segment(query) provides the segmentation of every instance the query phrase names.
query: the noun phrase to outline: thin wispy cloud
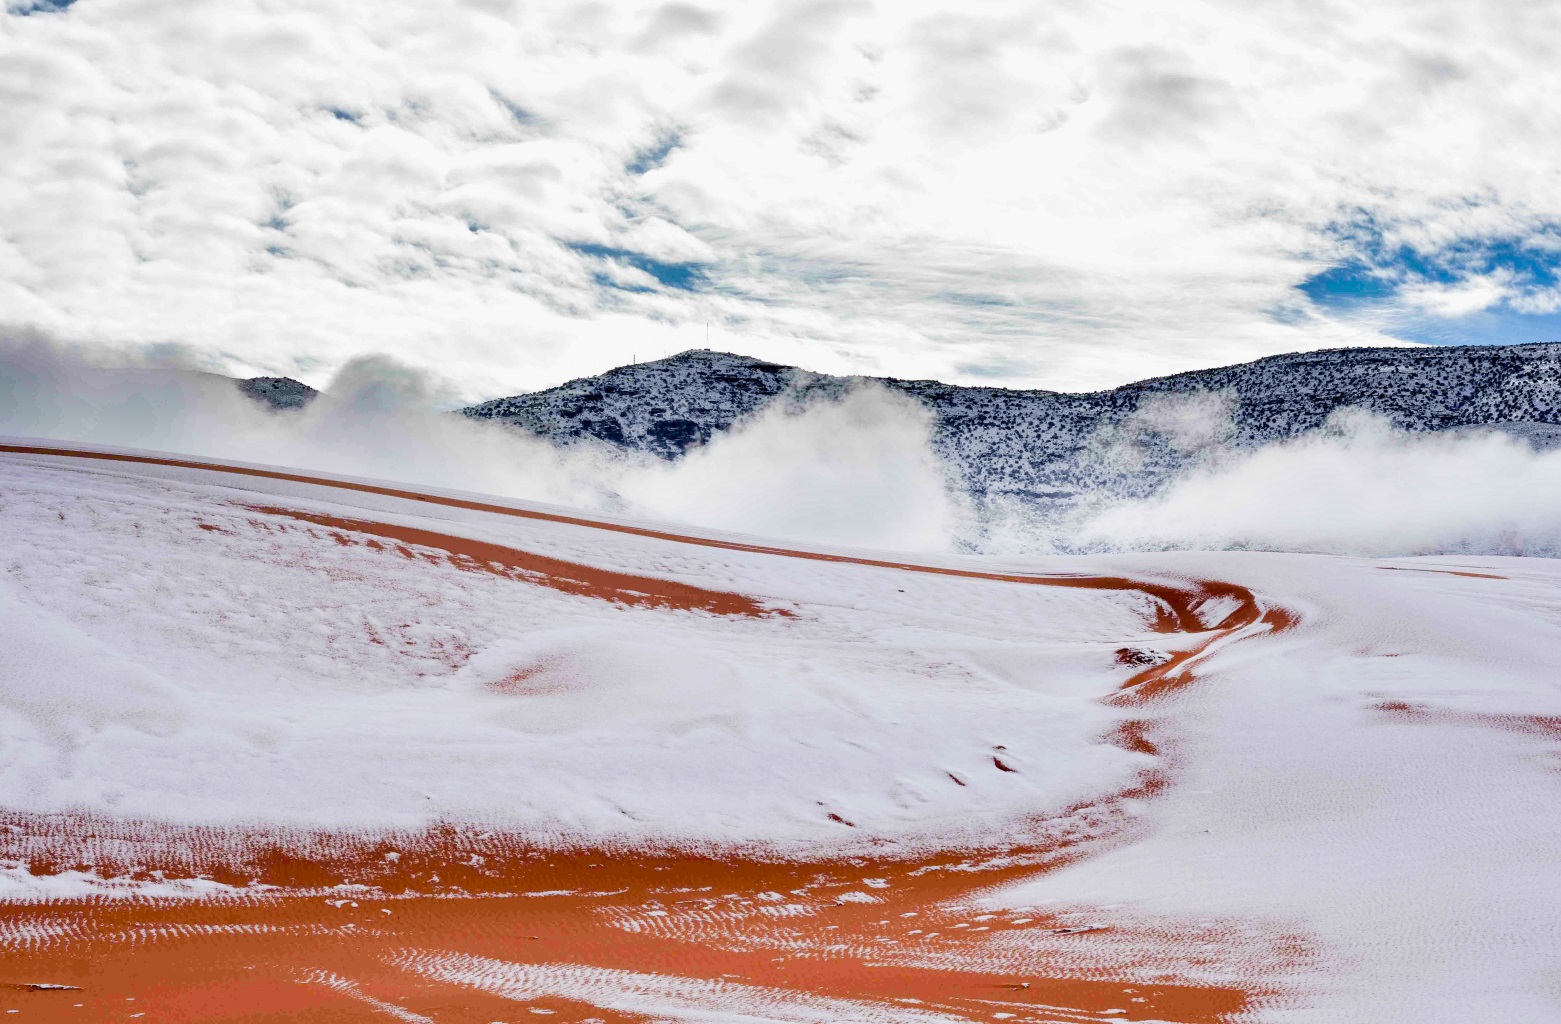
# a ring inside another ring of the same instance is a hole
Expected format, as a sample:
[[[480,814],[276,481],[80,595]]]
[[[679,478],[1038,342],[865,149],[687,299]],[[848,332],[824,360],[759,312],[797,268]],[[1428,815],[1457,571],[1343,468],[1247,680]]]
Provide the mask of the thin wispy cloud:
[[[1546,4],[1399,2],[1324,7],[1306,3],[629,4],[472,2],[367,7],[330,1],[159,8],[123,0],[11,1],[0,25],[0,304],[5,321],[91,342],[187,346],[228,372],[280,372],[321,382],[355,354],[380,350],[451,377],[468,398],[511,392],[706,343],[829,370],[1077,389],[1296,349],[1401,342],[1535,340],[1559,322],[1561,114],[1554,109],[1561,12]]]

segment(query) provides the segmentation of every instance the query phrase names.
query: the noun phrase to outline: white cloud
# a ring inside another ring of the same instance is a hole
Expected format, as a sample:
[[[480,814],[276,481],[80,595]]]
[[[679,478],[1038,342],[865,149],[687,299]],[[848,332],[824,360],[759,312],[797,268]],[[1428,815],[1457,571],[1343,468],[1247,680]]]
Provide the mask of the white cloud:
[[[1115,549],[1240,548],[1383,556],[1446,553],[1557,555],[1561,542],[1561,450],[1536,451],[1527,443],[1496,432],[1405,433],[1361,410],[1338,411],[1326,428],[1293,440],[1215,460],[1173,482],[1151,499],[1114,505],[1091,518],[1071,540]]]
[[[1369,321],[1340,319],[1308,305],[1294,286],[1352,250],[1335,226],[1368,222],[1386,244],[1432,251],[1455,242],[1527,237],[1561,221],[1552,171],[1561,159],[1561,112],[1554,107],[1561,11],[1545,4],[1380,3],[1322,10],[1305,3],[954,4],[458,2],[366,7],[332,0],[183,8],[116,0],[80,0],[63,11],[5,15],[0,50],[0,304],[8,320],[91,341],[195,345],[238,371],[286,372],[320,382],[354,354],[381,350],[452,377],[467,396],[500,394],[703,343],[708,321],[714,345],[829,369],[1079,388],[1294,349],[1385,341]],[[664,264],[704,263],[708,288],[665,288],[646,267],[580,250],[579,244],[634,251]],[[1445,288],[1408,297],[1432,314],[1472,310],[1487,297],[1477,268]],[[1517,309],[1547,301],[1525,293],[1504,297]]]
[[[966,508],[931,449],[932,415],[906,395],[864,385],[835,400],[819,401],[797,410],[780,401],[673,464],[659,463],[628,470],[617,482],[618,491],[634,505],[661,517],[740,532],[846,546],[925,551],[949,551]]]
[[[1401,295],[1409,307],[1444,317],[1458,317],[1489,309],[1513,293],[1511,287],[1494,275],[1484,275],[1467,280],[1451,286],[1431,283],[1420,284],[1403,289]]]

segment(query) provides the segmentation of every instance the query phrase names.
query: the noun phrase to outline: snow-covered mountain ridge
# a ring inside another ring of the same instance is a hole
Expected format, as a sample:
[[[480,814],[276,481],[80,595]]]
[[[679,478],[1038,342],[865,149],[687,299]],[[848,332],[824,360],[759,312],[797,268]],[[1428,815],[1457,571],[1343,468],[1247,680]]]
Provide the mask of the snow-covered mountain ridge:
[[[1252,448],[1318,429],[1337,409],[1360,408],[1380,415],[1402,429],[1419,432],[1494,427],[1547,446],[1561,439],[1561,343],[1495,347],[1359,348],[1282,355],[1248,363],[1142,381],[1108,391],[1082,394],[956,386],[933,381],[835,377],[728,353],[696,349],[657,361],[626,366],[536,393],[497,399],[463,410],[471,418],[497,420],[564,443],[592,439],[674,460],[779,398],[799,404],[871,382],[913,398],[934,413],[933,447],[978,500],[1010,499],[1051,512],[1073,507],[1084,494],[1120,497],[1145,495],[1214,446]]]

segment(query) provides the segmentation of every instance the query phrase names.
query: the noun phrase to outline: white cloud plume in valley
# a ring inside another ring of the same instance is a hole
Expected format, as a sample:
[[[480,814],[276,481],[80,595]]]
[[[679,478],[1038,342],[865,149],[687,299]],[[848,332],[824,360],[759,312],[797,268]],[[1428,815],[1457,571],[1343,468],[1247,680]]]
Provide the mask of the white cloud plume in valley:
[[[798,410],[776,401],[730,433],[717,436],[672,466],[658,465],[633,470],[619,483],[622,493],[637,505],[689,522],[764,535],[796,537],[829,544],[927,551],[950,549],[969,510],[930,447],[932,415],[910,398],[873,386],[861,386],[834,400],[816,400]]]
[[[442,392],[427,376],[382,357],[362,357],[341,368],[330,391],[302,412],[273,413],[241,393],[230,379],[182,367],[182,352],[133,368],[101,365],[116,355],[94,347],[90,356],[39,337],[0,345],[0,432],[131,448],[143,448],[468,489],[571,504],[594,505],[603,500],[593,488],[598,463],[580,452],[566,465],[564,454],[540,439],[492,429],[437,411]]]
[[[862,545],[905,550],[944,550],[952,544],[962,505],[929,447],[930,416],[912,401],[866,386],[834,400],[794,408],[780,403],[676,464],[591,443],[564,448],[509,428],[447,413],[449,386],[381,355],[348,362],[318,399],[301,411],[272,412],[240,393],[230,379],[181,367],[181,353],[168,354],[160,364],[107,368],[98,361],[116,355],[94,347],[91,357],[36,335],[0,343],[0,434],[176,452],[475,491],[813,543]]]
[[[1453,323],[1504,303],[1532,314],[1561,308],[1549,276],[1494,270],[1470,256],[1513,239],[1535,260],[1556,248],[1561,115],[1555,104],[1561,9],[1547,4],[1406,0],[1340,7],[1205,0],[1174,4],[719,3],[434,2],[390,8],[328,0],[184,9],[112,0],[8,0],[0,42],[0,304],[10,321],[109,344],[190,346],[211,370],[292,375],[321,385],[351,357],[376,350],[450,378],[465,399],[515,393],[703,343],[708,323],[714,346],[823,370],[1079,390],[1298,349],[1394,342],[1390,323],[1316,303],[1297,287],[1331,265],[1405,252],[1438,273],[1376,281],[1424,314]]]
[[[1397,555],[1448,553],[1561,556],[1561,450],[1537,451],[1526,441],[1500,432],[1409,433],[1361,411],[1345,409],[1335,414],[1323,429],[1252,451],[1226,452],[1181,477],[1147,500],[1115,504],[1079,526],[1074,543],[1107,549],[1242,548],[1346,554]]]

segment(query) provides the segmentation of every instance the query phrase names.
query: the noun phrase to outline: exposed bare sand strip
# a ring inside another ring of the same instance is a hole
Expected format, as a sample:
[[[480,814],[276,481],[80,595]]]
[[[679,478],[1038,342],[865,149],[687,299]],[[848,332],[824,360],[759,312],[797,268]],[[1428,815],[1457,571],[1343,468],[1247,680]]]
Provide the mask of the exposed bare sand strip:
[[[1509,577],[1494,574],[1464,570],[1441,569],[1415,566],[1379,566],[1378,568],[1390,571],[1400,571],[1428,573],[1494,580],[1507,580]]]
[[[767,607],[752,598],[652,577],[638,576],[579,564],[482,541],[393,524],[338,517],[272,506],[244,505],[251,511],[326,527],[332,540],[343,546],[359,544],[413,559],[420,557],[443,562],[465,571],[486,572],[548,587],[566,593],[602,599],[629,606],[698,610],[723,615],[791,615],[788,609]],[[389,548],[373,538],[380,538],[394,542]],[[270,525],[252,520],[257,527]]]

